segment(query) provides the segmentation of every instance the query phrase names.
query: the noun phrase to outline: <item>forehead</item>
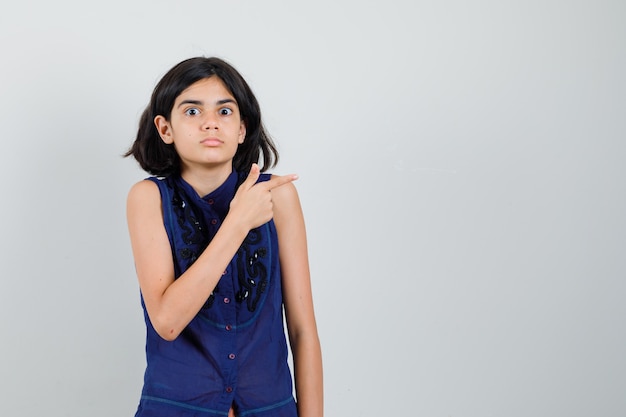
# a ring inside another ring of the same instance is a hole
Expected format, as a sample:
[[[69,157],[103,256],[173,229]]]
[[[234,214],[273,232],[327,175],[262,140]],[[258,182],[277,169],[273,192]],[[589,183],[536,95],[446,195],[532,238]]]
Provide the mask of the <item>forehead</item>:
[[[221,99],[229,98],[234,100],[235,99],[223,81],[218,76],[213,76],[201,79],[192,84],[182,91],[176,99],[176,103],[186,99],[200,99],[204,98]]]

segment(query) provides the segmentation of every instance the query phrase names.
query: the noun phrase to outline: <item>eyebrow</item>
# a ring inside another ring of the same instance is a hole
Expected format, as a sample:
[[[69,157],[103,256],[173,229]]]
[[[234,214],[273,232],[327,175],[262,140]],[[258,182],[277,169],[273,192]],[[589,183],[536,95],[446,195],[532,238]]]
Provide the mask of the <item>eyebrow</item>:
[[[177,107],[180,107],[187,104],[199,105],[203,105],[204,103],[203,101],[199,100],[188,99],[186,100],[181,101]],[[222,105],[228,103],[233,103],[237,106],[237,102],[233,99],[229,98],[225,98],[225,99],[218,100],[215,105]]]

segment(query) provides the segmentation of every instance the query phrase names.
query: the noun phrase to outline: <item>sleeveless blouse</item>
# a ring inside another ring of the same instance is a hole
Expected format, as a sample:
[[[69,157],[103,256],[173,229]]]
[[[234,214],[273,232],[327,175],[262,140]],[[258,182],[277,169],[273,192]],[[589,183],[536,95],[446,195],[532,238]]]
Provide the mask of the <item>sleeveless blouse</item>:
[[[297,417],[297,411],[293,395],[291,374],[288,363],[288,350],[283,324],[283,309],[277,235],[274,223],[270,221],[256,229],[251,230],[224,272],[215,289],[197,315],[174,341],[166,341],[157,334],[150,321],[142,297],[141,301],[147,329],[146,342],[146,366],[143,389],[136,417],[196,417],[227,416],[232,404],[237,416],[258,417]],[[223,184],[207,196],[201,197],[178,175],[162,178],[150,177],[158,186],[161,194],[164,223],[172,250],[176,279],[189,268],[215,235],[226,215],[237,188],[245,180],[246,174],[233,172]],[[262,174],[260,181],[269,180],[270,174]]]

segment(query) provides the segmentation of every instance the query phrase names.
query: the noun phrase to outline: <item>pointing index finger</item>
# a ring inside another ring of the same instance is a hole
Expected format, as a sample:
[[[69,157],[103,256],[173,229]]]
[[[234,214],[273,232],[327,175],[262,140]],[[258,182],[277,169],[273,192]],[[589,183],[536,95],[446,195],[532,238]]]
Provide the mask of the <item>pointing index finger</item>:
[[[292,175],[276,176],[277,175],[272,176],[272,178],[265,183],[268,190],[271,190],[291,182],[298,179],[298,175],[294,174],[290,174]]]

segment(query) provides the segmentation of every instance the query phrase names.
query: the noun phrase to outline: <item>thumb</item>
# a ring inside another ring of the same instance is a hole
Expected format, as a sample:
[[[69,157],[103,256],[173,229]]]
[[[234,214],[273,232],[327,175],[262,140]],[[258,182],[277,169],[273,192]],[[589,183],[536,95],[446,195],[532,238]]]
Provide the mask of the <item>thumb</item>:
[[[251,166],[249,173],[246,179],[242,185],[245,185],[248,189],[252,187],[257,181],[260,175],[260,169],[257,163],[253,163]]]

